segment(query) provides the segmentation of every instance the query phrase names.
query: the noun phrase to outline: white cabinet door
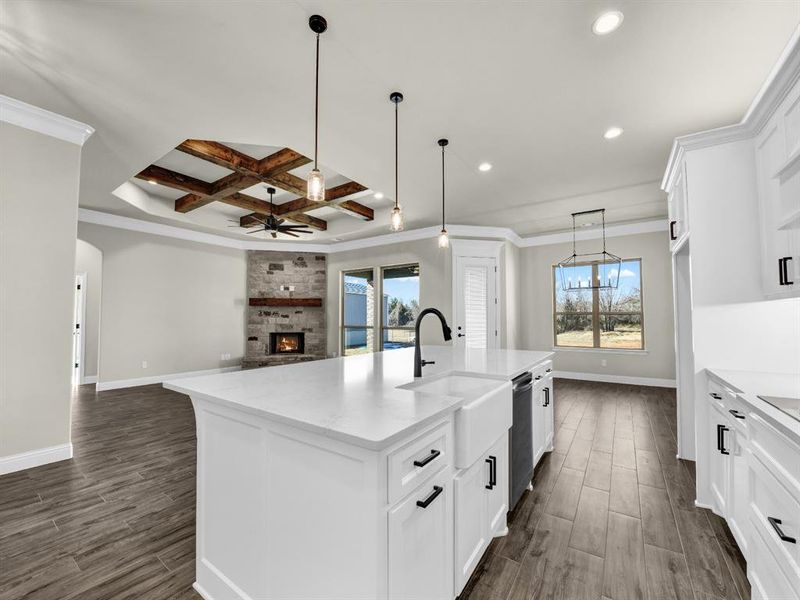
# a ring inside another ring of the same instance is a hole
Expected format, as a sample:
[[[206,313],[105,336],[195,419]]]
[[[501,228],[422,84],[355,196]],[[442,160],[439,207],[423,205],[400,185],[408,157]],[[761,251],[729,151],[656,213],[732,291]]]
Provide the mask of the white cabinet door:
[[[546,417],[544,403],[544,379],[541,379],[534,384],[532,400],[533,404],[532,411],[532,443],[533,463],[535,468],[544,452],[546,435],[545,424]]]
[[[554,395],[553,380],[552,373],[546,377],[544,384],[544,407],[543,412],[544,434],[544,443],[543,450],[546,452],[553,450],[554,430]]]
[[[744,556],[748,556],[749,537],[748,532],[749,508],[749,472],[748,461],[753,459],[744,433],[739,429],[735,429],[726,435],[730,448],[730,492],[728,500],[728,523]]]
[[[670,244],[670,248],[673,252],[682,244],[689,232],[688,221],[688,194],[686,178],[685,162],[680,168],[680,172],[677,177],[668,198],[669,232]]]
[[[731,428],[728,420],[723,411],[724,407],[718,406],[717,402],[712,400],[709,411],[709,427],[708,432],[709,440],[714,440],[713,444],[708,444],[708,460],[710,485],[712,496],[719,514],[726,518],[728,514],[728,504],[730,473]]]
[[[389,598],[393,600],[451,600],[453,596],[453,522],[451,482],[451,471],[447,468],[390,511],[388,516],[389,542],[388,554]]]
[[[486,511],[488,534],[490,538],[503,533],[506,528],[506,515],[508,511],[509,475],[509,468],[508,435],[503,435],[488,452],[487,457],[493,467],[493,475],[490,481],[490,486],[484,491],[487,498]]]
[[[488,532],[487,505],[488,498],[486,492],[491,480],[493,468],[490,458],[486,457],[478,460],[469,468],[465,470],[454,480],[455,492],[455,536],[456,592],[460,593],[483,554],[490,541]]]
[[[752,600],[781,600],[797,598],[799,591],[793,587],[786,575],[779,566],[780,560],[775,557],[757,527],[753,527],[753,533],[751,537],[751,555],[748,559],[748,577],[752,583]],[[800,583],[796,584],[800,590]]]

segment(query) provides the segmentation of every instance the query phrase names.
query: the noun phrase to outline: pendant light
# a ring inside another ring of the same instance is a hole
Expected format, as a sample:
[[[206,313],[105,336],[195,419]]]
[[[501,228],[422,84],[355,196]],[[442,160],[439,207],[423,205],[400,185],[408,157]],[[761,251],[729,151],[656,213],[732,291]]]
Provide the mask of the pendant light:
[[[573,229],[573,251],[571,255],[557,264],[563,291],[602,289],[614,289],[618,288],[622,259],[606,250],[605,219],[605,209],[596,209],[572,213]],[[577,253],[576,246],[577,218],[582,219],[584,227],[600,224],[602,228],[602,250],[598,252]]]
[[[448,233],[445,227],[445,160],[444,156],[445,154],[445,147],[449,144],[448,140],[443,138],[438,140],[437,144],[441,147],[442,153],[442,229],[439,235],[438,242],[438,246],[441,248],[449,248],[449,240]]]
[[[398,186],[398,104],[403,101],[403,94],[399,92],[392,92],[389,97],[390,101],[395,104],[395,205],[391,213],[390,229],[394,232],[398,232],[404,230],[404,220],[402,211],[399,205]]]
[[[315,83],[315,115],[314,134],[315,138],[314,145],[314,167],[309,173],[307,179],[307,199],[318,202],[324,202],[325,198],[325,182],[324,177],[318,167],[318,136],[319,114],[319,42],[320,34],[326,31],[327,27],[327,22],[324,17],[317,15],[312,15],[309,20],[309,27],[316,35],[316,60]]]

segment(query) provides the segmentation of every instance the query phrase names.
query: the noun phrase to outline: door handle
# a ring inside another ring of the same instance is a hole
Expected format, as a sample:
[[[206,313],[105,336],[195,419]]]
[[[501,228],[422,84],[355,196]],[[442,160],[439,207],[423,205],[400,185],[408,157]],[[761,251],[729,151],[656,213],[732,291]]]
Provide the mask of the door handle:
[[[796,538],[791,537],[786,535],[782,530],[780,526],[782,524],[782,520],[772,517],[767,518],[773,528],[780,539],[785,542],[796,544],[797,542]]]
[[[677,237],[675,233],[675,226],[678,222],[674,220],[670,221],[669,228],[670,236],[670,240],[674,242],[677,238]]]
[[[440,451],[433,449],[429,452],[431,453],[422,460],[414,460],[413,462],[414,466],[419,467],[424,467],[431,462],[436,459],[440,455]]]
[[[549,387],[545,387],[544,389],[545,397],[545,402],[543,406],[545,407],[549,406],[550,400],[550,391]]]
[[[739,411],[735,409],[729,409],[729,413],[733,415],[735,418],[740,419],[744,419],[746,418],[744,414],[743,414]]]
[[[416,503],[417,507],[426,508],[440,495],[443,490],[443,487],[434,485],[433,490],[430,495],[423,500],[417,500]]]

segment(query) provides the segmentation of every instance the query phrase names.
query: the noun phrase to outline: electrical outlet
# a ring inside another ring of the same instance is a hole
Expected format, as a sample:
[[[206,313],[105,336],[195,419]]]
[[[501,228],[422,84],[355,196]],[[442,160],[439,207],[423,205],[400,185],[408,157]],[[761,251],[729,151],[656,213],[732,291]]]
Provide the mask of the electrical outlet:
[[[142,369],[146,369],[148,368],[148,364],[146,360],[143,360],[141,364],[142,365]]]
[[[607,365],[607,361],[606,359],[602,359],[601,362],[601,366],[606,367]]]

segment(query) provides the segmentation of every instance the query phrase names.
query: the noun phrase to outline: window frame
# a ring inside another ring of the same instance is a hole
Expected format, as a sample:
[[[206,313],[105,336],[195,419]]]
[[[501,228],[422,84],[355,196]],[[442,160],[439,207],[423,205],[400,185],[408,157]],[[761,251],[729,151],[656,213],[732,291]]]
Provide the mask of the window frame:
[[[592,312],[583,311],[567,312],[557,312],[557,302],[556,298],[558,265],[553,265],[551,273],[552,295],[552,323],[553,349],[566,350],[603,351],[614,352],[641,352],[646,351],[644,309],[643,258],[622,258],[620,266],[620,270],[625,262],[639,262],[640,311],[623,311],[613,312],[601,311],[599,298],[600,290],[592,287]],[[639,316],[641,327],[641,346],[636,348],[625,348],[605,347],[601,346],[601,316],[632,315]],[[566,315],[591,316],[592,322],[593,346],[570,346],[558,344],[557,331],[558,315]],[[592,266],[592,280],[596,280],[599,261],[576,262],[574,266]]]
[[[346,345],[346,330],[363,330],[366,332],[373,330],[373,349],[369,352],[365,352],[365,354],[375,353],[374,333],[375,331],[374,316],[372,325],[358,326],[347,325],[345,321],[345,297],[346,291],[345,282],[345,278],[348,274],[372,271],[372,280],[375,281],[375,267],[363,267],[341,270],[340,273],[340,292],[339,296],[340,304],[340,325],[339,329],[340,333],[340,348],[341,356],[348,356]],[[377,299],[374,296],[377,286],[373,285],[373,308]]]
[[[379,338],[379,351],[384,351],[384,330],[414,330],[416,326],[406,327],[389,327],[384,323],[383,314],[384,274],[384,270],[406,267],[416,266],[418,273],[420,294],[421,296],[421,266],[419,262],[402,263],[386,265],[379,267],[380,279],[377,302],[379,306],[378,326]]]

